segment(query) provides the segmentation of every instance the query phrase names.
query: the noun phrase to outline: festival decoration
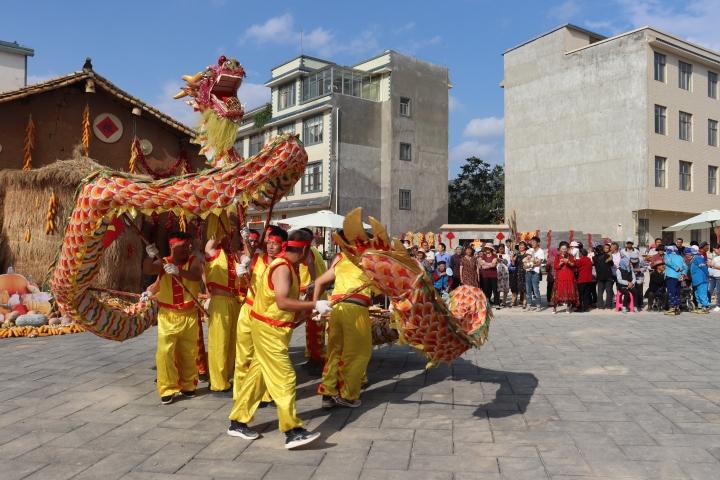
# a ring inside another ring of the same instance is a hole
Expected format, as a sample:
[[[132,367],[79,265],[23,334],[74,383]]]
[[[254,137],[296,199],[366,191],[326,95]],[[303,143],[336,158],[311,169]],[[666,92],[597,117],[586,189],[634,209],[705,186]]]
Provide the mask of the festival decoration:
[[[435,237],[433,232],[428,232],[425,236],[426,240],[428,243],[429,247],[434,247],[435,245]]]
[[[450,293],[449,307],[444,303],[420,264],[410,257],[400,241],[396,239],[391,240],[383,226],[374,217],[369,217],[368,222],[372,227],[373,237],[369,238],[363,229],[362,208],[356,208],[346,215],[343,226],[344,238],[334,232],[333,237],[336,244],[341,246],[344,255],[363,270],[375,288],[390,297],[394,312],[394,321],[401,343],[407,343],[427,357],[429,366],[444,362],[451,362],[472,347],[480,347],[487,339],[492,312],[482,291],[478,288],[462,285]]]
[[[548,250],[551,248],[552,242],[552,230],[548,230],[547,234],[546,235],[546,250]]]
[[[58,201],[54,190],[49,197],[48,206],[48,211],[46,216],[46,220],[45,231],[46,235],[53,235],[56,231],[56,227],[55,220],[57,216]]]
[[[139,157],[143,155],[140,143],[138,138],[134,137],[131,143],[130,152],[130,156],[128,166],[128,171],[131,173],[137,173],[137,164]]]
[[[124,130],[121,120],[116,116],[110,113],[101,113],[95,117],[92,127],[96,138],[105,143],[114,143],[121,139]]]
[[[454,233],[451,231],[449,231],[446,235],[446,236],[448,239],[448,243],[449,243],[448,247],[451,248],[452,248],[452,241],[455,237]]]
[[[295,135],[280,135],[243,164],[233,160],[240,157],[223,142],[229,122],[233,140],[237,123],[242,117],[242,108],[236,96],[244,71],[236,60],[221,57],[218,64],[189,79],[183,93],[192,97],[192,105],[202,113],[204,124],[199,141],[217,166],[201,172],[160,180],[153,180],[127,173],[104,170],[94,173],[79,185],[75,206],[67,225],[63,244],[50,279],[50,285],[58,307],[63,314],[96,335],[113,340],[124,340],[138,335],[154,323],[157,306],[154,301],[121,306],[100,297],[88,288],[99,269],[104,235],[115,220],[122,216],[150,215],[168,212],[178,215],[183,214],[190,220],[237,209],[243,212],[248,208],[269,209],[289,192],[303,174],[307,163],[307,153]]]
[[[572,230],[569,230],[569,234],[568,241],[570,243],[574,241],[574,230],[570,229]]]
[[[411,231],[409,231],[405,233],[404,240],[410,243],[411,246],[414,245],[414,233]]]
[[[23,164],[22,169],[26,171],[32,169],[32,151],[34,147],[35,131],[35,125],[31,115],[29,115],[27,124],[23,150]]]
[[[89,156],[90,134],[91,125],[90,120],[90,113],[89,104],[86,103],[85,107],[83,111],[82,124],[82,132],[81,141],[83,148],[83,153],[87,156]]]

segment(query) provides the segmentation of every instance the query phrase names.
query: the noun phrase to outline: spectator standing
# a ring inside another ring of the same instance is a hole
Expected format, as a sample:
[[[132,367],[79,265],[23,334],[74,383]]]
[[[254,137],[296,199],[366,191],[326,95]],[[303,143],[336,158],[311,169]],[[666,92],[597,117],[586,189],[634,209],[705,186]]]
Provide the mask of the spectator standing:
[[[632,239],[628,239],[625,244],[625,248],[620,251],[621,255],[625,256],[630,257],[632,252],[635,252],[636,250],[634,247],[634,243]]]
[[[434,260],[436,268],[440,262],[445,262],[446,266],[452,268],[451,263],[451,256],[446,250],[446,245],[443,243],[439,243],[437,252],[435,253]]]
[[[685,247],[684,244],[684,240],[681,238],[677,238],[675,241],[675,246],[677,247],[679,254],[683,255],[682,254],[682,251],[683,253]]]
[[[509,266],[511,257],[506,251],[504,243],[497,246],[497,255],[498,259],[497,268],[497,287],[501,297],[501,306],[504,307],[508,306],[508,296],[510,289]]]
[[[637,250],[635,250],[628,256],[635,278],[632,292],[634,300],[634,304],[635,312],[640,312],[643,308],[643,290],[646,266]]]
[[[708,256],[709,277],[708,290],[708,298],[712,304],[712,296],[714,292],[716,296],[715,304],[716,304],[714,311],[720,311],[720,244],[713,248],[713,251]]]
[[[593,278],[592,269],[593,271],[593,264],[588,255],[588,251],[584,248],[580,250],[580,258],[576,261],[578,290],[580,299],[580,307],[579,311],[585,312],[589,310],[592,304]]]
[[[432,278],[432,275],[434,271],[434,267],[433,262],[428,259],[424,250],[421,249],[416,252],[416,259],[420,264],[428,275]]]
[[[451,290],[458,287],[461,283],[460,276],[460,266],[463,256],[463,250],[462,246],[457,246],[455,249],[455,254],[451,257],[450,266],[452,273],[452,281]]]
[[[522,241],[518,244],[518,250],[513,258],[514,268],[511,272],[511,278],[512,306],[516,306],[521,305],[524,309],[527,308],[526,291],[525,274],[524,261],[528,255],[526,242]]]
[[[480,257],[480,266],[483,290],[489,302],[492,295],[494,305],[500,307],[500,301],[498,289],[498,276],[497,272],[498,258],[495,252],[494,246],[490,243],[486,243],[483,247],[482,253]]]
[[[680,281],[687,273],[687,266],[683,258],[678,253],[678,248],[673,245],[666,247],[664,256],[665,272],[665,280],[668,297],[669,308],[665,313],[669,315],[680,315]]]
[[[698,248],[697,252],[693,251],[693,256],[690,267],[693,287],[697,304],[697,308],[694,313],[709,314],[710,306],[707,293],[708,285],[708,276],[709,278],[707,261]]]
[[[597,309],[613,309],[613,286],[615,282],[613,268],[614,268],[613,259],[611,253],[611,246],[605,243],[602,247],[602,252],[593,258],[593,262],[596,274],[597,292]],[[605,295],[604,300],[602,295]]]
[[[566,309],[567,313],[571,313],[573,308],[578,304],[578,297],[575,273],[576,266],[574,257],[570,254],[567,242],[560,242],[558,254],[553,262],[555,279],[552,297],[553,313],[557,313],[557,306],[562,303],[566,305]]]
[[[615,272],[619,266],[622,255],[620,251],[619,244],[616,242],[612,242],[610,245],[610,253],[612,257],[613,263],[613,273],[615,276]]]
[[[542,304],[539,285],[541,277],[541,269],[546,259],[545,252],[539,247],[540,241],[539,237],[535,236],[530,240],[531,248],[528,252],[528,260],[525,264],[526,292],[528,307],[536,309],[538,312],[541,308]]]
[[[547,254],[547,258],[545,266],[546,278],[546,298],[550,306],[554,305],[552,300],[553,296],[554,285],[556,273],[554,270],[555,260],[558,254],[558,249],[555,247],[549,247]]]
[[[461,260],[459,271],[460,271],[460,277],[462,284],[474,287],[479,287],[478,267],[476,258],[474,254],[474,250],[472,246],[467,246],[464,250],[464,255]]]

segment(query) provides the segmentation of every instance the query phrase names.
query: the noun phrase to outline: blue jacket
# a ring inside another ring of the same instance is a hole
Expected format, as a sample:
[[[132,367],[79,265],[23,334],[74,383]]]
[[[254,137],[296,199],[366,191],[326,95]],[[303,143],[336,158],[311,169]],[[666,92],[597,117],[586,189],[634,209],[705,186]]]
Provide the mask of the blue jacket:
[[[674,278],[678,279],[682,275],[687,275],[688,270],[683,257],[677,254],[667,252],[664,256],[664,262],[666,266],[665,274],[667,278]]]
[[[701,254],[695,254],[690,266],[690,271],[693,285],[699,285],[704,283],[708,283],[709,272],[706,260]]]
[[[449,276],[446,274],[441,275],[436,272],[432,275],[434,286],[437,290],[442,291],[446,291],[449,287]]]

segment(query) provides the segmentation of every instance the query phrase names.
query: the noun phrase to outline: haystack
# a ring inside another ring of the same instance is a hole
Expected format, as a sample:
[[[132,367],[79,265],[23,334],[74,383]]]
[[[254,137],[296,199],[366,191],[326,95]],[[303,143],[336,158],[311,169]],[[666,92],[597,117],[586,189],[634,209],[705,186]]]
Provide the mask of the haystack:
[[[31,277],[39,283],[45,280],[61,246],[66,225],[74,206],[76,189],[84,178],[103,167],[91,159],[83,157],[68,160],[59,160],[47,166],[29,171],[15,170],[0,170],[0,267],[3,274],[11,265],[15,272]],[[139,238],[127,230],[104,253],[100,270],[94,282],[96,286],[125,291],[138,292],[142,288],[141,267],[143,247]],[[56,232],[49,235],[45,232],[46,219],[50,197],[54,190],[57,200]],[[29,232],[29,242],[25,238]]]

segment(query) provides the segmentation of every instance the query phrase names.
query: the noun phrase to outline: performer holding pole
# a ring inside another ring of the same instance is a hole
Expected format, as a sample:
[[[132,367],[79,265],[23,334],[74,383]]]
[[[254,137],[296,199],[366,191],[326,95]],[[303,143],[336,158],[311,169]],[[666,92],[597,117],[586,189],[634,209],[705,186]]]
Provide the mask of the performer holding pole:
[[[337,405],[342,407],[357,408],[362,404],[359,398],[363,380],[372,352],[372,337],[369,310],[372,292],[367,277],[362,270],[340,253],[336,258],[328,271],[315,281],[314,298],[318,299],[329,285],[334,282],[334,288],[330,299],[333,304],[328,330],[327,357],[323,371],[322,382],[318,388],[318,393],[322,395],[322,408],[331,408]],[[339,235],[344,238],[342,231],[338,231]]]
[[[158,248],[152,244],[145,247],[149,258],[144,261],[143,272],[149,275],[160,275],[158,281],[147,289],[142,298],[146,299],[155,294],[159,303],[157,345],[156,356],[158,392],[164,405],[172,403],[175,394],[180,393],[187,397],[194,397],[198,378],[198,368],[196,362],[198,347],[199,312],[196,304],[203,272],[203,261],[192,254],[191,236],[183,232],[176,232],[169,235],[170,256],[163,259],[159,258]]]
[[[256,291],[251,312],[251,336],[255,351],[249,370],[239,390],[229,417],[231,421],[227,434],[250,440],[258,438],[259,434],[248,426],[266,391],[270,394],[275,402],[279,419],[279,429],[285,433],[285,448],[290,449],[310,443],[320,437],[319,433],[312,433],[303,428],[303,422],[297,417],[295,404],[296,390],[296,376],[287,351],[293,330],[298,324],[296,317],[299,312],[315,309],[320,313],[327,313],[331,309],[327,301],[312,302],[299,300],[299,282],[297,265],[307,254],[311,239],[306,232],[295,231],[290,234],[283,253],[270,264],[264,273]]]

